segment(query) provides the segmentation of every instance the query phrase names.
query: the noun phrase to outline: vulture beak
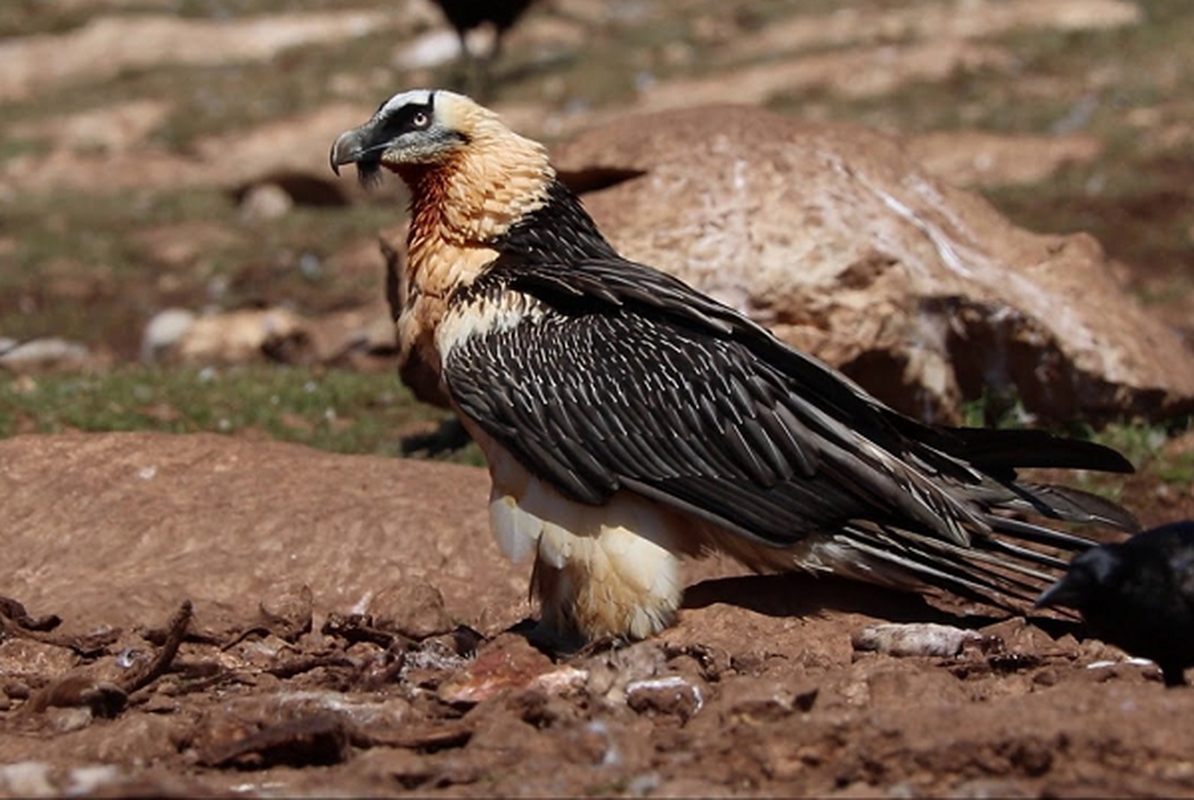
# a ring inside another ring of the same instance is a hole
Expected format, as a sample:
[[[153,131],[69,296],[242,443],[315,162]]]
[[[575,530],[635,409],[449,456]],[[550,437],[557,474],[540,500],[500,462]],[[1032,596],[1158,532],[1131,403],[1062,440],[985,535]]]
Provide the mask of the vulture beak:
[[[366,138],[362,128],[356,128],[340,134],[335,141],[330,152],[330,165],[333,172],[339,177],[341,166],[352,163],[357,163],[365,148],[363,143]]]

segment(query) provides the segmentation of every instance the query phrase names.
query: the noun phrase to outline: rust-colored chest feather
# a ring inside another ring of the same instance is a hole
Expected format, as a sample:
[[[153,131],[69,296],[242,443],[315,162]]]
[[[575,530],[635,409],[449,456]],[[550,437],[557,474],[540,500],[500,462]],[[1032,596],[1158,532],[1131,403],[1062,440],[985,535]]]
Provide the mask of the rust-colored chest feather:
[[[447,315],[453,290],[473,283],[500,255],[492,244],[528,213],[543,205],[545,189],[553,174],[541,149],[522,153],[516,148],[508,148],[508,158],[492,158],[495,148],[476,141],[468,153],[460,153],[438,164],[411,166],[399,172],[412,191],[411,212],[405,280],[406,301],[398,322],[399,344],[403,359],[420,358],[438,374],[442,354],[436,350],[435,333]]]

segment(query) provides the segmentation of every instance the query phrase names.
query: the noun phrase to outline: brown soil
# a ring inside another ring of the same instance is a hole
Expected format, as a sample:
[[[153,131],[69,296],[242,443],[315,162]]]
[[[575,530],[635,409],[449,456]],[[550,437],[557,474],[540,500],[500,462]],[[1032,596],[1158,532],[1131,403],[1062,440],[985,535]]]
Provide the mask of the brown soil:
[[[596,646],[578,655],[548,657],[524,639],[526,568],[503,561],[485,530],[486,476],[473,468],[320,453],[299,447],[210,436],[112,435],[13,438],[0,444],[0,507],[9,575],[0,607],[0,793],[379,795],[798,794],[1194,794],[1193,690],[1165,690],[1153,666],[1135,664],[1067,622],[951,616],[918,599],[830,578],[749,576],[718,559],[694,564],[680,623],[655,639],[627,647]],[[852,645],[868,625],[935,622],[970,630],[956,655],[897,656]],[[1149,522],[1194,514],[1194,501],[1146,474],[1128,483],[1126,500]]]

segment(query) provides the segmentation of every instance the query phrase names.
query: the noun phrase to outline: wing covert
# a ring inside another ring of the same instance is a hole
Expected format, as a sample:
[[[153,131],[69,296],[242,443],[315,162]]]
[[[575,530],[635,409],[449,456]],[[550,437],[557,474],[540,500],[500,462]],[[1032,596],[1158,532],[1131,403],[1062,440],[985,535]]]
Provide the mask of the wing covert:
[[[551,308],[514,326],[467,338],[453,347],[445,364],[445,381],[458,407],[527,466],[572,499],[599,505],[620,488],[629,488],[705,518],[749,538],[777,545],[791,544],[810,531],[832,529],[856,514],[896,515],[907,498],[895,486],[876,492],[875,485],[892,482],[863,461],[840,458],[845,450],[812,428],[783,375],[761,362],[739,343],[620,306],[594,312],[570,315]]]
[[[813,533],[833,533],[854,519],[922,533],[967,548],[975,534],[989,538],[997,521],[992,510],[1024,511],[1082,523],[1106,518],[1126,527],[1126,522],[1077,497],[1060,502],[1015,480],[1015,466],[1053,464],[1115,470],[1130,466],[1117,454],[1093,443],[1059,440],[1042,431],[1021,431],[1003,440],[994,432],[925,425],[895,413],[827,365],[786,345],[749,319],[667,275],[619,258],[587,258],[567,264],[502,255],[483,276],[454,299],[464,308],[492,314],[491,322],[464,326],[476,332],[453,344],[444,362],[444,380],[459,409],[515,455],[525,467],[574,500],[597,505],[626,487],[761,543],[786,547]],[[503,308],[523,309],[515,323]]]

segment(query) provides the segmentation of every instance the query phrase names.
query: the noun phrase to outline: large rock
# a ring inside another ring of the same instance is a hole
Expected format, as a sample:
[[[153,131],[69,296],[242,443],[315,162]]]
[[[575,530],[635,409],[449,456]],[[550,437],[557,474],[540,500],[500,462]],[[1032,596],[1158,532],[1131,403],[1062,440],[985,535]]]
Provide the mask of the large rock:
[[[1016,228],[979,197],[934,179],[894,140],[856,127],[805,123],[750,107],[716,106],[625,118],[595,129],[556,149],[555,161],[567,180],[587,192],[584,201],[603,229],[626,256],[667,270],[772,328],[781,338],[839,367],[887,402],[920,417],[957,418],[961,399],[1015,393],[1028,411],[1051,420],[1103,419],[1132,413],[1157,418],[1193,406],[1194,358],[1174,332],[1151,317],[1119,285],[1099,244],[1087,235],[1043,236]]]
[[[372,596],[391,586],[432,581],[452,619],[477,626],[508,625],[526,616],[527,565],[511,565],[497,550],[487,523],[488,478],[483,470],[436,463],[329,454],[287,444],[205,435],[136,434],[22,436],[0,441],[0,538],[4,543],[4,581],[0,593],[22,601],[33,615],[54,613],[64,617],[66,629],[79,633],[101,625],[162,624],[183,599],[192,599],[202,626],[256,618],[258,604],[294,587],[310,586],[317,611],[364,610]]]
[[[1061,135],[1010,135],[971,130],[930,132],[909,138],[906,144],[909,153],[933,174],[956,186],[976,186],[1038,183],[1045,180],[1064,167],[1091,162],[1103,152],[1099,138],[1083,134]]]

